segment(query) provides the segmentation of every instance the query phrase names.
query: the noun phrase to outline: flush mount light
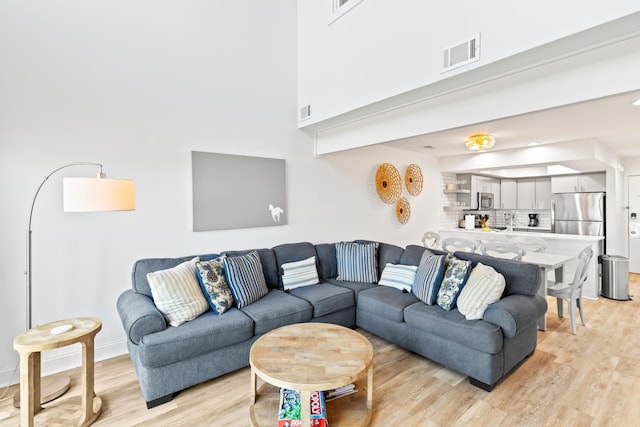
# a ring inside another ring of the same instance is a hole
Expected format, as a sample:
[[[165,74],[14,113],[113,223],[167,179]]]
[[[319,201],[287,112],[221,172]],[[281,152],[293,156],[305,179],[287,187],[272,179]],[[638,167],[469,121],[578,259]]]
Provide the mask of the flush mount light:
[[[634,106],[639,106],[640,108],[640,99],[633,101],[632,104]]]
[[[526,145],[531,146],[536,146],[540,144],[537,142],[531,142]]]
[[[467,138],[466,145],[469,150],[478,152],[479,151],[483,151],[489,149],[493,147],[495,143],[495,139],[494,135],[490,134],[482,133],[472,135]]]

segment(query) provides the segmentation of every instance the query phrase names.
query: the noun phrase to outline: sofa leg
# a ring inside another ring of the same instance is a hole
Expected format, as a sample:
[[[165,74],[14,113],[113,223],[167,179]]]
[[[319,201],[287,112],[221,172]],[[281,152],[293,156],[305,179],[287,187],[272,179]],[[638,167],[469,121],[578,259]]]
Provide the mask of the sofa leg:
[[[470,384],[483,390],[489,392],[491,392],[495,384],[493,385],[487,384],[476,379],[469,376]]]
[[[147,409],[151,409],[152,408],[168,402],[172,400],[174,394],[171,394],[146,402]]]

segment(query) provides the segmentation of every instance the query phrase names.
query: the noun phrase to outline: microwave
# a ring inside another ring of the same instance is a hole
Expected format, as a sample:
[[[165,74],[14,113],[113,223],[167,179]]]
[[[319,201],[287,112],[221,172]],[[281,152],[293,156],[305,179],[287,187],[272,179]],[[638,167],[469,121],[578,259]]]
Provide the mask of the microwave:
[[[478,192],[478,209],[493,209],[494,207],[494,193]]]

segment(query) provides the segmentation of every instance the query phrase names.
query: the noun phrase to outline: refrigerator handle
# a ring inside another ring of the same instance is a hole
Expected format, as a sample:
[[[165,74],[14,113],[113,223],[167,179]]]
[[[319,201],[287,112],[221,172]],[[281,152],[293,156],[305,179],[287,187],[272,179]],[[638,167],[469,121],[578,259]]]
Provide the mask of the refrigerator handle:
[[[551,202],[551,232],[554,233],[555,233],[555,200],[552,199]]]

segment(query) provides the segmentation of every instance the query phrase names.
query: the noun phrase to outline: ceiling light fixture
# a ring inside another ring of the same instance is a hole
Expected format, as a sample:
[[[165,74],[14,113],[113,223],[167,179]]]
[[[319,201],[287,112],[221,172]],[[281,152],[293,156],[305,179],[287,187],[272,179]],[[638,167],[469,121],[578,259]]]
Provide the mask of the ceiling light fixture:
[[[638,99],[634,101],[632,103],[633,106],[640,106],[640,99]]]
[[[466,145],[469,150],[478,152],[479,151],[483,151],[489,149],[493,147],[495,143],[495,139],[494,135],[485,133],[480,133],[472,135],[467,138]]]

